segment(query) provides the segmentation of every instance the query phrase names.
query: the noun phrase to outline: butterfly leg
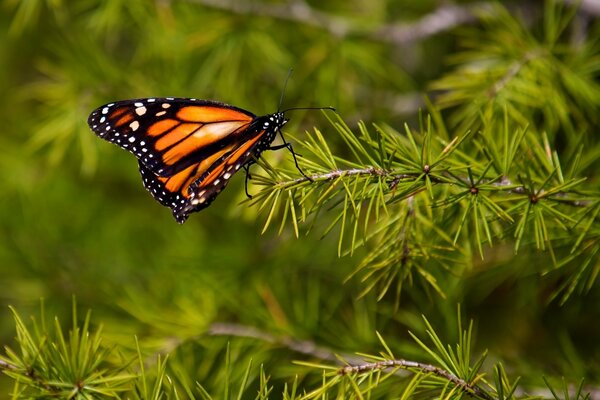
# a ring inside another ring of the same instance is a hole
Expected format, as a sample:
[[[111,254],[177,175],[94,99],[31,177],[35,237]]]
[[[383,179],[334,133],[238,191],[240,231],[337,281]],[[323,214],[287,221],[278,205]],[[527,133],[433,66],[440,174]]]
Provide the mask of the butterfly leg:
[[[245,190],[246,196],[250,199],[252,199],[252,196],[249,194],[248,189],[248,181],[252,178],[249,170],[251,165],[255,163],[253,160],[251,160],[243,166],[244,169],[246,173],[245,180]]]
[[[286,141],[281,131],[279,131],[281,137],[283,142],[283,144],[275,146],[271,146],[268,150],[277,150],[283,148],[287,148],[292,154],[294,161],[296,167],[301,174],[303,176],[311,182],[315,181],[310,177],[304,173],[304,172],[299,166],[296,155],[295,151],[293,149],[292,144]]]

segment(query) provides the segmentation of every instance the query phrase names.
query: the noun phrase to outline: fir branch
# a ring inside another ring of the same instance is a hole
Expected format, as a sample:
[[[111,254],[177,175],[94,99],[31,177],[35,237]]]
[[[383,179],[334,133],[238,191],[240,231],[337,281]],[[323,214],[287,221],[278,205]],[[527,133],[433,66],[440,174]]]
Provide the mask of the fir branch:
[[[300,23],[325,29],[336,36],[343,37],[347,35],[353,30],[349,21],[343,18],[330,15],[316,10],[303,0],[297,0],[283,4],[271,4],[256,2],[222,1],[217,0],[188,0],[191,2],[214,8],[239,14],[247,14],[275,18]]]
[[[589,14],[596,17],[600,15],[600,0],[563,0],[566,4],[580,7],[580,10]]]
[[[364,363],[362,358],[348,354],[337,355],[331,350],[307,340],[298,340],[287,337],[279,337],[253,327],[232,323],[213,323],[208,330],[208,334],[215,336],[230,336],[255,339],[274,344],[281,345],[295,352],[338,364],[342,364],[341,360],[345,360],[348,364],[338,369],[337,374],[342,375],[356,374],[391,368],[398,368],[406,370],[414,369],[441,377],[451,382],[472,397],[477,397],[489,400],[494,399],[478,386],[468,382],[443,369],[433,365],[403,359],[385,360],[369,363]]]
[[[332,350],[307,340],[299,340],[288,337],[279,337],[253,327],[232,323],[214,323],[208,328],[207,334],[214,336],[229,336],[255,339],[260,340],[265,342],[282,346],[298,353],[314,357],[318,359],[323,360],[341,363],[339,359]],[[342,357],[347,360],[358,363],[363,359],[349,354],[344,354]]]
[[[466,5],[450,5],[444,4],[430,13],[422,17],[415,22],[390,25],[380,27],[377,31],[373,32],[372,37],[385,42],[389,42],[396,44],[403,45],[424,40],[439,33],[453,29],[459,26],[475,22],[479,13],[484,12],[488,12],[492,10],[492,3],[486,2],[479,2]]]
[[[58,392],[63,389],[63,385],[57,384],[53,385],[48,382],[37,374],[35,370],[31,367],[24,370],[18,366],[7,361],[0,359],[0,371],[4,371],[8,375],[18,380],[22,377],[26,377],[26,379],[33,383],[32,387],[36,385],[50,393],[54,393]]]
[[[0,370],[17,371],[19,368],[15,365],[0,359]]]
[[[371,29],[367,29],[347,18],[337,16],[317,10],[304,0],[293,0],[283,4],[211,0],[187,0],[202,5],[238,14],[262,16],[304,24],[322,29],[337,37],[342,38],[350,36],[362,36],[366,38],[396,45],[405,45],[422,41],[443,32],[451,30],[457,27],[476,22],[481,14],[494,12],[494,2],[483,2],[461,5],[454,5],[442,4],[436,9],[413,22],[406,22],[382,25]],[[562,0],[567,4],[580,6],[581,10],[593,16],[600,15],[600,2],[596,0]],[[513,8],[512,12],[521,15],[529,15],[533,4],[520,4]]]
[[[282,215],[280,231],[289,217],[298,237],[298,223],[306,221],[308,216],[317,217],[326,204],[340,211],[327,226],[323,225],[323,236],[339,225],[338,255],[350,254],[359,247],[376,238],[386,237],[385,242],[369,253],[354,272],[363,271],[362,281],[367,283],[363,294],[378,286],[381,299],[394,282],[398,298],[403,283],[416,276],[443,296],[445,291],[438,284],[441,269],[458,271],[458,265],[468,265],[468,242],[472,243],[484,258],[484,244],[491,247],[495,237],[503,241],[514,240],[515,249],[532,244],[539,250],[549,250],[564,243],[563,231],[581,233],[581,227],[593,220],[585,210],[597,204],[598,194],[584,186],[587,177],[579,177],[576,169],[563,173],[559,157],[546,140],[528,129],[510,127],[506,124],[498,129],[487,129],[474,134],[468,132],[450,139],[443,126],[433,126],[432,119],[439,120],[434,109],[434,116],[421,121],[419,131],[406,126],[403,133],[375,126],[375,132],[370,132],[363,123],[359,123],[359,132],[354,133],[341,118],[330,121],[345,143],[347,151],[336,154],[319,130],[309,133],[306,140],[296,140],[305,156],[299,159],[305,175],[300,177],[295,168],[273,167],[263,158],[259,163],[268,175],[254,175],[254,183],[263,187],[252,199],[268,215],[263,230],[272,224],[275,213]],[[405,213],[406,200],[414,197],[416,204],[413,212],[419,223],[398,232],[398,226],[405,226],[398,216]],[[533,232],[536,242],[530,242],[524,234]],[[566,207],[579,208],[583,211],[567,212]],[[465,240],[459,243],[458,239],[463,231]],[[578,247],[577,256],[586,250]],[[505,75],[499,82],[513,78]],[[433,208],[442,209],[432,215]],[[432,242],[432,233],[438,239]]]
[[[91,393],[115,397],[116,393],[124,391],[135,376],[123,372],[121,368],[109,369],[115,365],[108,361],[111,350],[101,345],[101,328],[92,333],[90,329],[90,313],[88,312],[81,326],[77,325],[76,307],[74,302],[73,309],[73,327],[66,336],[58,319],[54,318],[54,329],[50,330],[42,321],[41,328],[34,322],[31,328],[26,325],[15,309],[11,308],[16,326],[19,352],[6,348],[6,357],[0,358],[0,369],[18,383],[33,390],[39,395],[48,395],[61,398],[88,397]]]
[[[366,176],[383,177],[390,176],[391,172],[381,168],[367,166],[364,168],[340,169],[334,170],[324,173],[313,174],[296,178],[278,183],[284,187],[293,186],[306,182],[311,182],[328,181],[348,176]],[[404,177],[412,177],[412,175],[405,174]]]
[[[338,169],[327,172],[312,174],[291,179],[276,182],[275,185],[280,189],[292,188],[307,182],[310,184],[334,180],[345,177],[356,176],[386,177],[392,179],[389,183],[389,188],[393,190],[400,181],[408,179],[413,179],[418,178],[422,174],[412,173],[404,173],[400,174],[390,170],[369,166],[362,168]],[[522,195],[529,196],[532,202],[537,202],[545,193],[544,189],[537,191],[532,191],[523,185],[516,185],[506,178],[499,181],[493,182],[489,180],[481,180],[478,184],[484,185],[489,184],[500,191]],[[569,192],[558,192],[552,194],[551,199],[559,202],[563,204],[575,207],[587,207],[595,203],[591,200],[571,199],[567,198]],[[429,176],[430,180],[434,183],[441,184],[453,184],[449,180],[440,178],[433,176]],[[448,179],[457,177],[445,172],[439,174]],[[457,178],[466,183],[470,183],[468,177],[464,176]],[[477,187],[472,186],[473,194],[479,193]]]
[[[443,369],[430,364],[423,363],[401,359],[386,360],[370,363],[348,365],[339,369],[337,374],[344,375],[357,373],[357,374],[379,370],[384,370],[389,368],[414,369],[441,377],[453,383],[466,393],[472,397],[477,397],[489,400],[494,398],[476,385],[466,382],[466,381]]]
[[[460,6],[443,5],[414,22],[382,25],[373,29],[367,30],[349,19],[332,15],[315,9],[303,0],[296,0],[283,4],[269,4],[258,2],[247,2],[208,0],[188,0],[192,2],[214,8],[239,14],[247,14],[275,18],[316,27],[324,30],[337,37],[362,36],[370,39],[397,45],[404,45],[424,40],[439,33],[453,29],[461,25],[475,22],[479,13],[493,10],[492,3],[484,2]]]

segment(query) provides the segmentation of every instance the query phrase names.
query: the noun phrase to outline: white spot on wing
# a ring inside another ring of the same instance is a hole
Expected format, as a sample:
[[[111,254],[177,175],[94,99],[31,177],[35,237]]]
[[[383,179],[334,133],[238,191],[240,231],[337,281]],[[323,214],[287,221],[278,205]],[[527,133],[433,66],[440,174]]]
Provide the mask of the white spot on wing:
[[[146,107],[142,106],[139,106],[139,107],[135,109],[136,114],[140,116],[144,115],[145,114],[147,110]]]
[[[244,123],[240,121],[227,121],[223,122],[216,122],[209,124],[203,126],[194,133],[194,136],[200,138],[204,141],[216,141],[225,137],[231,134],[241,127]]]
[[[131,131],[136,131],[139,127],[140,123],[136,120],[129,124],[129,127],[133,130]],[[133,138],[130,138],[130,142],[131,140]]]

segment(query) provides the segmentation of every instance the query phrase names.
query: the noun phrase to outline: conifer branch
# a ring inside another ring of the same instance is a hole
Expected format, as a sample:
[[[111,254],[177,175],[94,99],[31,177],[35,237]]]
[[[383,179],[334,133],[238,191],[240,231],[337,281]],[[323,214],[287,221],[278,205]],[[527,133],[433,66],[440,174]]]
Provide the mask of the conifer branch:
[[[587,13],[593,16],[600,16],[600,0],[563,0],[566,4],[570,5],[579,6],[582,11]]]
[[[431,261],[435,260],[441,269],[456,269],[469,263],[457,241],[462,235],[477,248],[480,256],[484,258],[484,246],[492,246],[495,237],[505,242],[513,240],[515,250],[533,244],[539,251],[565,245],[564,231],[568,230],[583,237],[596,216],[586,210],[596,206],[600,195],[585,186],[587,177],[576,170],[563,169],[558,155],[543,137],[520,127],[498,126],[473,134],[468,133],[450,139],[444,126],[433,127],[431,119],[420,121],[421,131],[413,130],[406,125],[403,133],[375,125],[372,133],[363,123],[359,123],[359,132],[353,132],[339,116],[330,122],[346,144],[346,151],[337,156],[319,130],[307,134],[307,139],[298,141],[304,155],[299,162],[305,176],[299,176],[297,169],[274,168],[265,160],[259,161],[268,175],[256,175],[254,182],[263,187],[252,200],[268,213],[263,230],[272,224],[274,215],[282,215],[280,228],[290,219],[298,236],[298,224],[319,213],[327,205],[340,211],[323,231],[326,235],[337,223],[339,228],[338,255],[349,254],[373,238],[386,237],[385,244],[369,252],[355,271],[363,271],[362,281],[368,282],[363,294],[378,286],[382,297],[396,281],[399,294],[403,283],[417,276],[443,296],[444,291],[436,284],[439,278]],[[525,61],[515,64],[494,81],[496,90],[501,91],[528,61],[530,56],[525,56]],[[414,216],[424,222],[407,227],[401,217],[408,211],[405,199],[415,200]],[[563,259],[571,260],[576,256],[586,257],[591,253],[577,242],[572,253]],[[525,232],[534,232],[535,242],[528,242],[523,240]],[[425,211],[432,208],[452,210],[447,213]],[[566,207],[578,208],[583,210],[569,212]]]
[[[418,21],[391,24],[387,24],[371,29],[367,29],[354,23],[349,19],[332,15],[315,9],[304,0],[293,0],[283,4],[263,3],[259,1],[255,2],[248,2],[212,0],[187,0],[198,4],[238,14],[246,14],[274,18],[304,24],[322,29],[337,37],[362,36],[371,39],[396,45],[405,45],[421,41],[440,33],[451,30],[459,26],[474,23],[482,13],[491,13],[494,9],[494,3],[482,1],[477,3],[462,5],[443,4],[428,14],[424,15]],[[600,16],[600,2],[596,0],[562,0],[567,4],[580,6],[581,10],[593,16]],[[522,15],[528,15],[527,10],[531,8],[532,4],[520,4],[515,12]]]
[[[332,350],[318,345],[311,341],[305,340],[299,340],[289,337],[279,337],[253,327],[232,323],[213,323],[208,330],[208,334],[215,336],[229,336],[256,339],[273,344],[280,345],[298,353],[314,357],[318,359],[340,363],[339,359]],[[343,358],[357,363],[363,360],[358,357],[348,354],[344,354]]]
[[[445,379],[454,384],[466,393],[472,397],[477,397],[489,400],[494,398],[476,385],[469,383],[449,372],[433,365],[401,359],[394,360],[386,360],[370,363],[352,365],[348,365],[339,369],[338,372],[341,375],[356,374],[378,370],[382,370],[391,368],[412,369],[416,369],[420,371],[438,376]]]
[[[253,327],[230,323],[213,323],[208,330],[209,335],[220,336],[231,336],[256,339],[273,344],[281,345],[295,352],[311,356],[321,360],[330,361],[340,365],[344,359],[348,364],[336,370],[339,375],[359,374],[379,370],[398,368],[406,370],[415,369],[441,377],[454,384],[471,397],[477,397],[489,400],[494,399],[476,385],[468,382],[443,369],[430,364],[401,359],[385,360],[368,363],[364,363],[362,358],[347,354],[342,355],[338,357],[334,352],[311,341],[294,339],[287,337],[278,337]]]
[[[60,385],[53,385],[49,383],[43,379],[36,373],[34,369],[30,367],[25,371],[16,365],[0,359],[0,371],[7,371],[11,373],[23,376],[35,383],[48,392],[56,392],[60,391],[61,387]]]
[[[478,13],[492,10],[492,2],[481,2],[462,6],[448,5],[443,5],[414,22],[407,23],[387,24],[368,30],[343,17],[338,17],[315,9],[303,0],[296,0],[283,4],[211,0],[189,0],[189,1],[211,7],[239,14],[247,14],[275,18],[316,27],[323,29],[337,37],[346,37],[352,35],[357,35],[384,42],[400,45],[405,45],[423,40],[442,32],[447,31],[461,25],[474,22]]]
[[[421,174],[413,173],[396,173],[393,171],[371,166],[367,166],[363,168],[338,169],[327,172],[312,174],[287,180],[282,180],[275,183],[280,189],[285,188],[292,188],[304,183],[313,184],[317,184],[320,182],[330,181],[344,177],[359,176],[386,177],[390,178],[389,187],[392,191],[400,181],[418,178]],[[489,184],[500,191],[529,196],[534,203],[539,197],[544,196],[545,191],[542,189],[534,193],[523,185],[516,185],[506,178],[496,182],[489,182],[489,180],[481,180],[480,184]],[[569,194],[565,192],[553,193],[553,199],[563,204],[575,207],[586,207],[593,204],[593,200],[578,200],[565,198]],[[451,174],[442,173],[445,179],[441,179],[434,176],[430,176],[431,181],[438,184],[452,184],[452,182],[447,179],[454,178]],[[464,176],[458,178],[465,183],[469,183],[468,177]],[[478,189],[474,185],[472,189]],[[478,193],[474,190],[473,194]]]
[[[12,364],[1,359],[0,360],[0,370],[5,370],[14,371],[18,370],[18,367],[13,364]]]
[[[384,42],[388,42],[399,45],[403,45],[421,41],[442,32],[450,30],[459,26],[475,22],[477,18],[477,14],[483,12],[488,12],[492,10],[492,3],[486,2],[480,2],[467,5],[459,5],[443,4],[432,12],[411,23],[401,23],[383,26],[372,33],[372,37]]]
[[[340,169],[329,171],[331,172],[312,174],[309,176],[302,176],[291,180],[279,182],[285,187],[292,186],[306,182],[314,182],[334,180],[341,177],[352,176],[374,176],[383,177],[390,176],[391,172],[381,168],[368,166],[364,168]],[[406,177],[410,177],[410,175],[406,175]]]

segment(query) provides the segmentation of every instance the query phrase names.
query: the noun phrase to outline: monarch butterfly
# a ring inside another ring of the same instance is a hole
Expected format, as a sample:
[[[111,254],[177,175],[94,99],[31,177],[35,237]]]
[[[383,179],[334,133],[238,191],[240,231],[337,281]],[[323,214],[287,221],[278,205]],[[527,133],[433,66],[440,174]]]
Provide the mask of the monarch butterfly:
[[[91,113],[88,119],[89,126],[96,135],[121,147],[137,157],[144,186],[160,204],[170,207],[177,222],[184,223],[189,214],[207,208],[226,186],[233,174],[242,168],[246,169],[255,162],[263,151],[288,147],[296,159],[290,144],[286,142],[280,130],[288,121],[283,114],[290,109],[263,116],[257,116],[246,110],[215,101],[169,97],[165,98],[145,98],[114,102],[101,106]],[[279,146],[271,146],[279,131],[284,144]]]

